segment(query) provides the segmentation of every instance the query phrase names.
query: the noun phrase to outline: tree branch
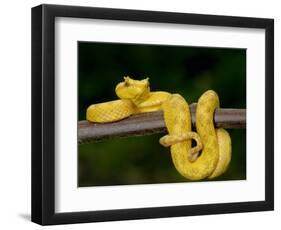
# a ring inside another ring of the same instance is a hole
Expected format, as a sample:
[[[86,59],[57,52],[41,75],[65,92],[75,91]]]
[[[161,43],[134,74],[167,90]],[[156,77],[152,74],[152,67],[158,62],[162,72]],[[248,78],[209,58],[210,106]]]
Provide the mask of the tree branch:
[[[86,121],[78,121],[78,143],[80,144],[107,139],[119,137],[138,136],[149,135],[157,133],[167,133],[165,125],[162,111],[156,111],[158,112],[141,113],[119,121],[110,123],[93,123]],[[214,119],[214,123],[217,128],[246,128],[246,109],[224,109],[220,108],[215,111]],[[190,109],[192,116],[192,123],[195,127],[195,116],[196,104],[191,104]]]

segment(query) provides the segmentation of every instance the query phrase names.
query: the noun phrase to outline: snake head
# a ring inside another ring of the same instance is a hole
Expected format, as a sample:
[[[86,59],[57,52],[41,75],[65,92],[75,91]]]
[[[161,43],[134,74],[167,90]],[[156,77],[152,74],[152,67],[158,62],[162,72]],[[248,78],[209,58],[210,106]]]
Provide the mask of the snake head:
[[[130,76],[125,76],[124,79],[124,81],[117,84],[115,91],[118,97],[122,99],[129,99],[133,101],[135,103],[137,103],[148,97],[149,93],[150,93],[149,80],[148,78],[141,80],[135,80],[129,77]]]

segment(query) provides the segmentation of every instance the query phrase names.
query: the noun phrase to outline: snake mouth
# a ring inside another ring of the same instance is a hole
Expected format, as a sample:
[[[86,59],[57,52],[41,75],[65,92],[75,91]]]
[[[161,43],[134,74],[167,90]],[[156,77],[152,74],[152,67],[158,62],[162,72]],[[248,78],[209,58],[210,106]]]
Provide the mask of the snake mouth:
[[[167,147],[184,141],[191,140],[192,140],[192,148],[189,150],[188,155],[188,160],[191,162],[195,162],[200,156],[202,152],[203,146],[202,142],[199,135],[195,132],[189,132],[186,134],[176,135],[172,135],[170,134],[166,135],[161,138],[160,138],[159,142],[162,146]]]

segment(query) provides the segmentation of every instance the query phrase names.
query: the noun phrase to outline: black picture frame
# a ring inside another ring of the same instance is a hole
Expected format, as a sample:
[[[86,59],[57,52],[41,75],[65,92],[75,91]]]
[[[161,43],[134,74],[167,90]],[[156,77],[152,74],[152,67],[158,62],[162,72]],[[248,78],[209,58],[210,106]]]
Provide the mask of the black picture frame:
[[[64,224],[90,222],[153,218],[229,213],[274,210],[274,205],[274,19],[239,17],[194,14],[162,12],[102,8],[53,5],[40,5],[32,8],[32,210],[32,221],[41,225]],[[258,28],[265,29],[265,77],[265,133],[265,201],[195,205],[148,208],[124,209],[115,210],[59,213],[55,213],[55,107],[55,68],[54,64],[55,54],[54,39],[55,33],[54,26],[56,17],[63,17],[97,19],[163,23],[221,26],[247,28]]]

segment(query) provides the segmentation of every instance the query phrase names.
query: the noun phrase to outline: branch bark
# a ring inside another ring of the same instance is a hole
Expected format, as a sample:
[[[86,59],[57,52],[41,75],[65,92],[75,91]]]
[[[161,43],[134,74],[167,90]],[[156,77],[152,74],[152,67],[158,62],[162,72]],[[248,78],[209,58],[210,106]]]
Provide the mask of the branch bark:
[[[86,121],[78,121],[78,143],[82,144],[90,142],[102,140],[119,137],[138,136],[149,135],[157,133],[167,133],[165,125],[162,111],[156,111],[158,112],[141,113],[119,121],[110,123],[93,123]],[[220,108],[215,111],[214,120],[215,127],[220,128],[246,128],[246,109],[226,109]],[[190,107],[192,118],[192,123],[194,127],[196,122],[195,118],[196,104],[192,104]]]

